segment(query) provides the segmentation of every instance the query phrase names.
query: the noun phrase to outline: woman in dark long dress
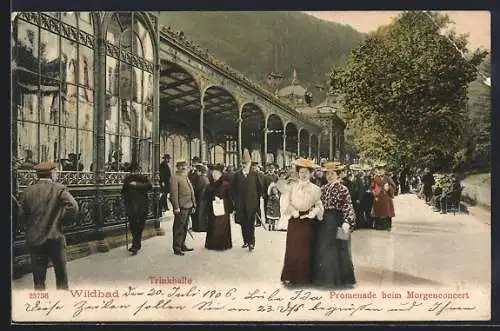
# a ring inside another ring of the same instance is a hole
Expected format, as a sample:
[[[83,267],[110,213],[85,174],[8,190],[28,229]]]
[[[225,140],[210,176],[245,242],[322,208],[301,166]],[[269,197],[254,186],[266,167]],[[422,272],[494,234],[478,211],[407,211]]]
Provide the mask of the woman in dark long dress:
[[[232,200],[230,199],[229,190],[229,182],[223,174],[224,166],[219,164],[213,166],[212,171],[212,180],[206,191],[206,198],[207,204],[205,210],[208,219],[207,236],[206,234],[205,248],[211,250],[226,250],[232,248],[232,243],[230,221],[230,215],[233,210]],[[217,199],[222,199],[224,207],[224,215],[216,216],[215,217],[212,202]]]
[[[206,232],[208,223],[207,220],[207,215],[205,211],[207,203],[206,198],[206,191],[210,183],[207,174],[208,170],[206,166],[202,164],[198,164],[196,167],[197,174],[196,179],[196,184],[195,195],[197,207],[195,211],[191,216],[192,222],[192,230],[195,232]]]
[[[337,239],[337,231],[342,231],[347,234],[355,228],[355,214],[348,189],[340,181],[339,176],[342,166],[336,162],[328,162],[324,166],[329,183],[321,188],[321,198],[324,208],[324,212],[323,221],[316,224],[315,242],[315,246],[313,262],[313,283],[316,285],[330,287],[350,287],[356,284],[350,246],[350,238],[346,240]]]
[[[321,189],[309,180],[315,167],[313,160],[299,159],[295,163],[299,178],[297,182],[291,185],[287,206],[284,215],[288,222],[285,257],[284,264],[281,276],[281,281],[288,285],[306,285],[311,283],[311,260],[312,234],[313,236],[312,223],[317,219],[322,219],[323,215],[323,206],[321,200]]]

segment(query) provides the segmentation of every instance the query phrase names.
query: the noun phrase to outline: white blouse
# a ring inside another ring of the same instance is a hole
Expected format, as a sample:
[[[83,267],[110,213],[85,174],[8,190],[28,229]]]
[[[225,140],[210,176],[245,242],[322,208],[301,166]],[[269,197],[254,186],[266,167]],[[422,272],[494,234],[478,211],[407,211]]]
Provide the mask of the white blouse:
[[[299,211],[302,212],[309,211],[307,218],[322,220],[324,210],[321,198],[321,189],[313,183],[309,181],[298,181],[291,185],[289,193],[289,202],[285,214],[287,215],[287,219],[299,217]]]

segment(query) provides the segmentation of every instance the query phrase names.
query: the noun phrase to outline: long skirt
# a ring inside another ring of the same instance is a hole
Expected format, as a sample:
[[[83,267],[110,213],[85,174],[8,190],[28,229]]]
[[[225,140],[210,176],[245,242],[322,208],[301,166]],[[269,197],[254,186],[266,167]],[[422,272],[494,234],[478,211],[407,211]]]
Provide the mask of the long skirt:
[[[207,202],[206,199],[199,199],[197,202],[198,205],[191,217],[192,221],[192,230],[195,232],[206,232],[207,230],[208,223],[206,209]]]
[[[224,215],[218,216],[209,219],[205,244],[205,248],[212,250],[224,250],[232,248],[232,241],[231,234],[230,219],[229,215]]]
[[[307,219],[293,218],[289,220],[287,233],[285,259],[280,281],[287,281],[295,285],[301,285],[310,284],[311,280],[311,252],[312,224],[313,220]]]
[[[356,284],[353,264],[351,255],[350,240],[342,240],[336,239],[337,230],[343,222],[341,211],[325,211],[323,221],[315,223],[315,244],[313,262],[313,283],[316,285],[330,287],[344,287]]]

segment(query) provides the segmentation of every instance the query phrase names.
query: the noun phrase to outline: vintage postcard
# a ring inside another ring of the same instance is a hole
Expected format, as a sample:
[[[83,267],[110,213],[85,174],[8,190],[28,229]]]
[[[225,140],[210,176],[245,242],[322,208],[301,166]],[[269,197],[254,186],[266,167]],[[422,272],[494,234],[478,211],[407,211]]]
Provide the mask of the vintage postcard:
[[[12,322],[267,321],[486,321],[491,317],[491,192],[490,13],[481,11],[247,12],[13,12],[11,18],[12,70]]]

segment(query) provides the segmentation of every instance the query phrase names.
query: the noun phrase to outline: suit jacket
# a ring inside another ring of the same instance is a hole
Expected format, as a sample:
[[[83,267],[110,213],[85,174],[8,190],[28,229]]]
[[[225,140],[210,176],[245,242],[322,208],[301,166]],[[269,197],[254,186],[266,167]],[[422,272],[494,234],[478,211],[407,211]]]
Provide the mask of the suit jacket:
[[[352,185],[350,193],[352,202],[354,204],[358,201],[362,201],[364,196],[365,190],[363,180],[361,177],[355,177],[355,178],[351,185]]]
[[[126,213],[129,215],[134,214],[147,214],[149,210],[149,199],[147,193],[152,189],[152,185],[149,179],[145,176],[141,174],[136,173],[132,173],[127,176],[124,180],[122,190],[122,196],[124,199]],[[131,182],[136,182],[136,185],[131,185]]]
[[[194,190],[190,180],[187,175],[181,172],[177,172],[172,179],[171,194],[171,202],[174,210],[179,209],[185,209],[196,208],[196,199]]]
[[[26,188],[22,193],[19,203],[18,210],[19,222],[26,225],[26,244],[30,247],[35,247],[43,245],[47,239],[55,239],[64,238],[62,231],[63,222],[76,216],[79,209],[76,201],[64,185],[47,179],[41,179],[36,183]]]
[[[169,193],[170,191],[171,177],[171,170],[169,164],[165,162],[161,162],[159,167],[160,183],[161,186],[164,192]]]
[[[260,197],[262,197],[264,192],[264,185],[262,177],[257,172],[250,170],[249,174],[245,177],[241,169],[234,174],[232,183],[231,184],[231,195],[235,209],[235,219],[236,223],[241,224],[244,222],[254,222],[254,217],[260,207]]]

